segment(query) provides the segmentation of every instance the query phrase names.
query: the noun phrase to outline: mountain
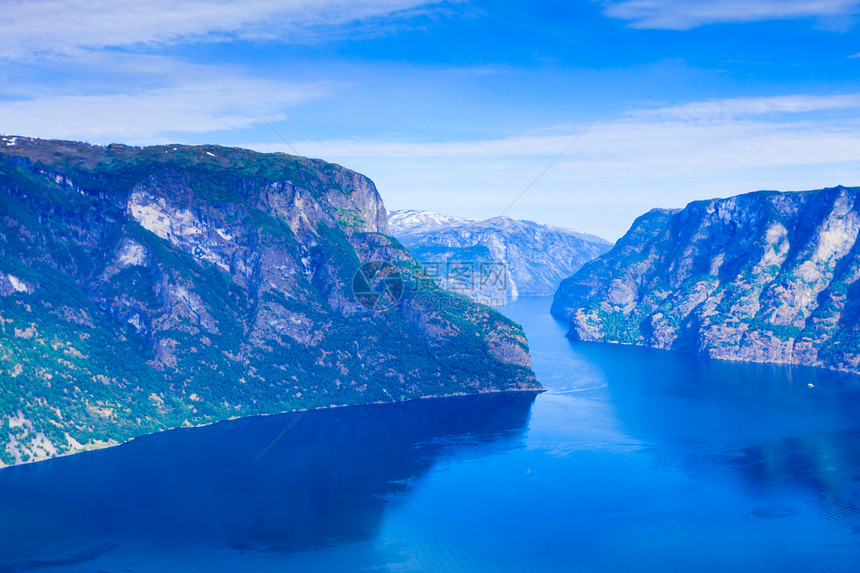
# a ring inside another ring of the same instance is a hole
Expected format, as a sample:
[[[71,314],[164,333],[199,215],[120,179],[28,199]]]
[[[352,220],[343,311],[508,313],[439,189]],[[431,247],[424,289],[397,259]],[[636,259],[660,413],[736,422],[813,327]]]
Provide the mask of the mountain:
[[[552,308],[553,315],[570,321],[569,337],[575,340],[617,342],[684,351],[720,359],[799,364],[860,373],[860,244],[857,239],[860,228],[860,188],[839,187],[815,191],[786,193],[764,191],[723,199],[693,202],[682,210],[653,210],[637,219],[627,233],[609,253],[589,263],[559,286]]]
[[[120,442],[149,432],[243,416],[308,408],[495,391],[540,389],[531,370],[525,337],[520,327],[499,314],[438,287],[399,243],[388,236],[386,209],[373,183],[362,175],[324,161],[215,146],[104,147],[70,142],[7,137],[0,139],[0,443],[0,463],[12,464]]]
[[[394,210],[388,212],[388,223],[393,235],[405,244],[412,244],[419,243],[426,239],[428,235],[451,228],[475,223],[474,220],[426,211],[412,210]]]
[[[609,250],[612,244],[596,236],[567,229],[501,217],[480,221],[455,217],[424,211],[390,211],[389,224],[392,235],[408,247],[414,256],[446,287],[492,306],[503,305],[521,295],[549,295],[554,293],[560,281],[574,272],[586,262]]]

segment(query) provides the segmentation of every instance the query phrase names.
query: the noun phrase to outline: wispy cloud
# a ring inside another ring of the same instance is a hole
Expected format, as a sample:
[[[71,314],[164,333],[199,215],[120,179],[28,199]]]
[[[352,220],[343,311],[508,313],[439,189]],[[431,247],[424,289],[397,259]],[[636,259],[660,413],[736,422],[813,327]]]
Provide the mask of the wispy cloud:
[[[208,80],[190,80],[180,86],[163,87],[129,93],[102,93],[94,95],[44,95],[21,101],[4,102],[0,107],[0,125],[5,133],[91,141],[101,143],[122,142],[143,144],[165,142],[172,139],[171,134],[208,133],[251,126],[260,123],[256,111],[275,121],[284,117],[284,111],[295,105],[325,96],[333,86],[328,84],[301,84],[235,76],[222,75]]]
[[[827,20],[837,18],[851,17],[857,14],[860,3],[856,0],[654,0],[605,0],[604,14],[610,17],[630,21],[632,27],[654,29],[684,30],[715,23],[738,23],[770,20],[812,18]],[[835,26],[842,29],[846,26]]]
[[[799,94],[779,96],[720,99],[689,103],[681,105],[634,112],[635,117],[652,117],[688,121],[709,121],[735,118],[781,114],[792,114],[833,111],[860,108],[860,93],[819,95]]]
[[[0,56],[15,58],[37,55],[72,54],[82,50],[136,46],[167,45],[180,42],[208,40],[214,41],[237,38],[278,39],[286,42],[306,39],[314,30],[333,29],[352,23],[375,18],[408,15],[419,9],[441,3],[427,0],[246,0],[239,2],[232,0],[192,0],[184,3],[170,0],[10,0],[3,4],[3,16],[0,20]]]
[[[672,173],[773,166],[825,164],[857,160],[860,147],[860,121],[803,122],[775,123],[763,121],[727,120],[717,124],[713,123],[618,120],[593,127],[578,146],[558,164],[574,171],[580,176],[605,177],[609,175],[667,175]],[[353,158],[426,159],[466,162],[481,160],[529,159],[535,166],[556,155],[568,145],[577,132],[572,130],[568,134],[537,137],[515,137],[480,141],[428,143],[348,141],[300,141],[293,144],[304,154],[350,162]],[[267,151],[283,151],[278,144],[257,144],[255,148]]]
[[[711,100],[655,109],[633,110],[620,117],[598,122],[563,162],[576,165],[580,173],[636,173],[806,164],[857,161],[860,153],[860,119],[853,113],[845,114],[843,110],[860,110],[860,94],[813,95],[796,94],[787,96]],[[323,157],[346,158],[373,157],[399,159],[457,159],[549,158],[558,154],[583,127],[576,125],[503,138],[473,141],[407,142],[352,140],[302,141],[295,144],[304,153]],[[814,113],[833,110],[835,117],[817,117]],[[262,150],[278,150],[278,144],[254,146]]]

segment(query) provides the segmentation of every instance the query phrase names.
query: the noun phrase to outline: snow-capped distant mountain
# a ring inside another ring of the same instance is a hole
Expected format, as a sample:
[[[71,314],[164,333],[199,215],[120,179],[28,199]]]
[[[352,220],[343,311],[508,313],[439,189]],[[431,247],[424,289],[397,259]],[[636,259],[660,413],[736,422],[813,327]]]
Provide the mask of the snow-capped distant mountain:
[[[404,244],[421,239],[427,234],[450,228],[476,222],[474,220],[440,214],[428,211],[410,210],[395,210],[388,213],[388,221],[391,234]]]
[[[588,242],[611,245],[612,244],[599,236],[567,228],[539,224],[528,220],[516,220],[505,217],[497,217],[482,221],[419,210],[393,210],[388,213],[388,220],[391,233],[405,244],[409,242],[423,240],[426,236],[439,231],[471,224],[501,228],[505,227],[506,222],[510,222],[509,229],[513,229],[513,225],[524,225],[533,227],[537,229],[572,235]]]
[[[479,221],[424,211],[407,210],[389,212],[389,226],[391,234],[403,243],[443,287],[460,292],[476,300],[495,306],[505,304],[519,295],[549,295],[554,293],[561,281],[590,260],[608,251],[613,244],[596,236],[568,229],[502,217]]]

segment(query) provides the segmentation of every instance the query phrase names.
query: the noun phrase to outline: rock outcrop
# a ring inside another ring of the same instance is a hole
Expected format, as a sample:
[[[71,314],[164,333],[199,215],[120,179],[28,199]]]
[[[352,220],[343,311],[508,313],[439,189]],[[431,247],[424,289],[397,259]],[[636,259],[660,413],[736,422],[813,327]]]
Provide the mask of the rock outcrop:
[[[523,330],[502,316],[437,287],[399,243],[388,236],[387,213],[372,181],[356,172],[318,160],[213,146],[108,147],[16,137],[0,146],[0,461],[11,464],[119,442],[149,432],[242,416],[306,408],[495,391],[540,389],[531,371]],[[356,271],[367,261],[385,261],[385,273],[368,279],[371,292],[357,298],[354,291]],[[366,304],[379,291],[382,306]]]
[[[654,210],[640,217],[609,253],[589,263],[561,284],[555,296],[552,314],[570,321],[569,337],[575,340],[617,342],[690,352],[720,359],[809,365],[860,373],[860,244],[857,239],[860,228],[860,188],[838,187],[816,191],[784,193],[763,191],[725,199],[693,202],[682,210]]]

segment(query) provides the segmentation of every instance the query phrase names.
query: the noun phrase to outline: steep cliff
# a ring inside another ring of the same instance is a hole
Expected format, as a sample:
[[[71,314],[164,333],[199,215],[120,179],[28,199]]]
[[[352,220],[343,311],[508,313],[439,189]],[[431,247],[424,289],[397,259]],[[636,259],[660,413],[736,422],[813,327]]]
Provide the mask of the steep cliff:
[[[586,262],[609,250],[612,244],[596,236],[567,229],[501,217],[480,221],[454,217],[423,211],[392,211],[389,215],[390,232],[408,247],[414,256],[429,269],[434,269],[440,280],[446,287],[491,305],[503,305],[521,295],[549,295],[555,292],[560,282],[577,270]]]
[[[522,329],[500,315],[438,288],[388,231],[386,211],[373,183],[362,175],[322,161],[215,146],[102,147],[76,143],[7,137],[0,141],[0,463],[17,463],[125,440],[149,432],[241,416],[305,408],[501,390],[537,389]],[[367,261],[387,261],[390,265],[371,267],[366,283],[356,283],[356,271]],[[356,298],[355,284],[371,291]],[[380,291],[382,305],[367,304]]]
[[[552,309],[554,315],[570,321],[569,337],[576,340],[618,342],[691,352],[716,358],[751,361],[802,364],[860,373],[860,244],[857,240],[860,227],[860,188],[837,187],[818,191],[788,193],[756,192],[726,199],[694,202],[681,211],[654,210],[640,217],[610,252],[585,266],[559,286]]]

